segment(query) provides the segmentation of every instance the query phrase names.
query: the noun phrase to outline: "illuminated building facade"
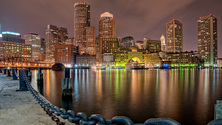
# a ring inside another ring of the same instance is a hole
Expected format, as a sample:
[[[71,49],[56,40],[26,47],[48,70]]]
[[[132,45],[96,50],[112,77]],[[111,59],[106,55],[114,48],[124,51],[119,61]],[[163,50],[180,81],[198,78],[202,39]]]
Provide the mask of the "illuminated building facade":
[[[24,35],[25,40],[25,44],[30,44],[32,47],[32,61],[37,61],[39,60],[39,56],[41,52],[41,39],[40,35],[33,33],[26,33],[28,34]]]
[[[90,55],[95,55],[95,48],[96,50],[95,45],[96,45],[95,40],[95,27],[86,27],[86,53]]]
[[[217,39],[217,18],[213,15],[208,15],[210,16],[200,17],[200,20],[197,21],[198,29],[198,50],[202,56],[202,59],[204,59],[204,62],[205,66],[212,66],[216,65],[216,60],[218,56]]]
[[[145,68],[160,67],[162,63],[162,61],[159,55],[159,53],[151,53],[147,54],[143,54],[144,58],[144,60]]]
[[[74,45],[74,38],[75,37],[66,39],[64,44],[67,45]]]
[[[32,56],[32,49],[31,45],[26,44],[22,43],[11,42],[5,41],[0,41],[0,53],[1,51],[0,56],[1,64],[6,63],[4,64],[11,65],[18,65],[18,66],[23,64],[24,63],[28,64],[27,63],[31,62]]]
[[[106,53],[102,54],[102,65],[105,66],[112,66],[113,65],[114,67],[115,64],[114,57],[113,53]]]
[[[102,38],[110,38],[115,37],[116,33],[116,29],[115,20],[113,16],[114,15],[108,12],[104,12],[106,13],[102,13],[99,20],[99,37]]]
[[[162,33],[161,39],[160,37],[161,45],[161,51],[167,51],[166,48],[166,44],[164,35]]]
[[[101,46],[102,44],[101,49],[101,54],[106,53],[113,53],[118,51],[119,50],[119,46],[120,42],[119,38],[102,38],[100,43],[102,43]]]
[[[74,4],[74,44],[77,46],[79,46],[79,50],[81,55],[86,52],[86,27],[89,27],[90,25],[90,5],[86,5],[88,4],[84,2],[78,2]]]
[[[76,61],[76,56],[78,53],[78,47],[77,47],[73,45],[55,45],[55,63],[62,63],[66,66],[68,66],[72,67],[76,62],[75,59]]]
[[[126,36],[128,37],[125,37],[121,39],[120,48],[122,49],[126,49],[134,45],[134,38],[130,36]]]
[[[169,21],[166,25],[166,29],[167,45],[167,52],[182,52],[183,50],[183,23],[182,25],[181,21],[175,20],[176,19]]]
[[[7,31],[3,32],[2,31],[2,36],[1,40],[4,41],[14,42],[19,43],[25,43],[25,40],[21,38],[21,37],[20,33],[11,32]]]
[[[52,25],[48,25],[46,31],[46,60],[49,62],[53,63],[55,62],[55,58],[54,56],[55,52],[55,48],[54,46],[58,44],[64,44],[66,40],[67,38],[68,40],[68,36],[67,29],[65,28],[59,27]]]
[[[162,51],[161,50],[161,41],[159,40],[153,40],[146,38],[144,38],[144,50],[148,50],[149,53],[154,53]]]
[[[192,52],[187,52],[188,51],[184,52],[180,52],[172,53],[174,52],[168,53],[167,52],[169,61],[171,61],[171,67],[197,67],[202,66],[203,62],[202,59],[201,60],[197,54],[196,56],[196,52],[190,51]]]
[[[76,65],[79,66],[84,66],[82,67],[86,66],[88,67],[89,66],[96,66],[96,55],[77,55],[76,58]]]

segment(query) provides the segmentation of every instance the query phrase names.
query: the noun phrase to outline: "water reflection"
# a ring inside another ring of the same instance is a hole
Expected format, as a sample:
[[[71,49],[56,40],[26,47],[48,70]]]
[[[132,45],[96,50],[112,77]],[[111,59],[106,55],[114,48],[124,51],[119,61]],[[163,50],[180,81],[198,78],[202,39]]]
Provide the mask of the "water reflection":
[[[110,119],[115,116],[119,116],[123,115],[131,118],[135,122],[144,122],[146,119],[156,117],[166,117],[174,119],[183,124],[194,124],[198,125],[206,124],[212,120],[214,115],[214,107],[215,101],[222,98],[222,83],[218,82],[222,80],[222,69],[204,69],[200,70],[194,69],[178,69],[162,70],[158,69],[148,70],[130,70],[120,69],[94,70],[82,70],[76,69],[71,71],[71,76],[73,80],[73,97],[68,99],[61,99],[61,80],[64,76],[64,72],[62,71],[43,70],[44,79],[43,95],[56,106],[63,107],[67,109],[72,109],[76,112],[84,112],[89,116],[92,114],[100,114],[107,119]],[[32,83],[35,88],[37,88],[36,77],[36,71],[34,71]]]

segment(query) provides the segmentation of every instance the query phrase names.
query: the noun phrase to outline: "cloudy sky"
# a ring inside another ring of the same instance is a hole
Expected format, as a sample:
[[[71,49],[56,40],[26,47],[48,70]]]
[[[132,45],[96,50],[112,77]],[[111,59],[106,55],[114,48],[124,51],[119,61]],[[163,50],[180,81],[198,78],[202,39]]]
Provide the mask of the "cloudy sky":
[[[98,35],[98,21],[101,13],[107,11],[113,14],[116,21],[116,35],[121,38],[125,36],[133,36],[135,40],[143,40],[144,36],[153,39],[159,39],[162,34],[166,35],[166,23],[170,20],[174,19],[181,20],[183,24],[184,30],[184,44],[184,51],[197,50],[197,20],[202,16],[206,16],[210,14],[214,14],[218,20],[218,51],[219,57],[222,57],[222,42],[221,44],[222,36],[222,0],[82,0],[82,2],[87,2],[91,7],[91,26],[96,26],[96,32]],[[81,0],[0,0],[0,22],[2,27],[2,31],[11,31],[21,33],[22,36],[29,32],[37,33],[44,37],[47,24],[51,24],[67,28],[68,29],[69,37],[73,37],[73,4]]]

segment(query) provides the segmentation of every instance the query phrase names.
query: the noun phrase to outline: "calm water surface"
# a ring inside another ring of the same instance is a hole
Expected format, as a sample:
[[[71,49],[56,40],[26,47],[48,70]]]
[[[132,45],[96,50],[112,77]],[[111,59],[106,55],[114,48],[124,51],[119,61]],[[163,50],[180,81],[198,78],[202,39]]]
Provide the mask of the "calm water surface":
[[[147,118],[156,118],[165,117],[174,119],[184,125],[204,125],[210,122],[214,117],[214,105],[216,101],[222,99],[222,69],[204,69],[200,70],[194,69],[178,69],[162,70],[158,69],[152,70],[132,70],[118,69],[96,70],[75,70],[71,70],[71,76],[73,80],[73,97],[69,99],[62,99],[61,92],[61,81],[64,76],[64,71],[43,70],[44,80],[43,90],[42,94],[51,102],[55,105],[61,107],[68,109],[72,109],[76,112],[84,112],[89,116],[92,114],[100,114],[108,120],[115,116],[126,116],[132,119],[136,123],[144,123]],[[36,79],[37,70],[34,70],[32,78],[32,85],[37,89],[37,84]]]

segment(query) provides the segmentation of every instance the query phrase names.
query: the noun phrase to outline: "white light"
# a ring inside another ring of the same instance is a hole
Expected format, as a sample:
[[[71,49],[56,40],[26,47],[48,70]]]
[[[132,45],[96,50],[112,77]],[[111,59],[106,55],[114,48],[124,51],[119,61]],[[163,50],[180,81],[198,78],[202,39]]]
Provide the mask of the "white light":
[[[2,37],[2,34],[0,34],[0,37]]]

